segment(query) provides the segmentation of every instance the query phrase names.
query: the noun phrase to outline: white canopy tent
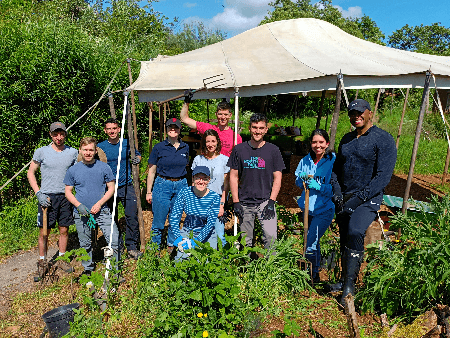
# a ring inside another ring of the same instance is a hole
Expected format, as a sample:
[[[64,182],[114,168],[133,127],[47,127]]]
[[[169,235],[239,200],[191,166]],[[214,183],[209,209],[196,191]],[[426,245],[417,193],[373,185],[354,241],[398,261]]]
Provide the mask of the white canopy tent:
[[[245,97],[329,90],[335,90],[345,82],[345,89],[392,88],[421,88],[427,83],[425,93],[429,92],[430,75],[425,81],[427,70],[431,71],[435,88],[450,89],[450,57],[428,55],[394,49],[366,41],[353,36],[327,22],[310,18],[297,19],[268,23],[221,42],[196,50],[171,57],[161,56],[153,60],[141,62],[140,76],[126,91],[137,90],[140,102],[163,101],[183,93],[187,89],[197,89],[204,86],[203,80],[218,75],[225,80],[221,91],[202,91],[194,94],[194,99],[205,99],[235,97],[235,111],[238,112],[238,97]],[[408,197],[423,118],[424,108],[422,104],[404,200],[405,205]],[[334,146],[334,134],[339,114],[340,91],[339,89],[331,134]],[[235,130],[237,130],[238,114],[235,114]]]
[[[194,95],[194,99],[231,97],[238,88],[240,97],[256,96],[336,89],[336,75],[341,71],[344,76],[345,88],[350,89],[379,88],[406,88],[423,87],[425,73],[429,68],[435,76],[438,88],[450,88],[450,57],[426,55],[389,48],[354,37],[328,22],[310,18],[280,21],[263,25],[221,42],[193,51],[170,57],[161,56],[151,61],[142,61],[139,78],[128,89],[138,91],[140,102],[161,101],[180,94],[186,89],[195,89],[203,87],[203,79],[222,74],[228,90],[213,93],[203,92]]]

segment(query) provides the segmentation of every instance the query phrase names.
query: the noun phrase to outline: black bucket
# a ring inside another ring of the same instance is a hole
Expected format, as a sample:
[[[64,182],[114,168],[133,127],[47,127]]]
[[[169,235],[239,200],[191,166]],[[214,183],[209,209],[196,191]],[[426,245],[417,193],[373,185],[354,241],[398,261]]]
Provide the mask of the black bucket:
[[[77,309],[79,307],[79,303],[75,303],[67,305],[61,306],[45,313],[42,318],[46,324],[49,333],[51,338],[59,338],[65,335],[70,331],[70,327],[69,323],[73,321],[74,315],[73,309]]]

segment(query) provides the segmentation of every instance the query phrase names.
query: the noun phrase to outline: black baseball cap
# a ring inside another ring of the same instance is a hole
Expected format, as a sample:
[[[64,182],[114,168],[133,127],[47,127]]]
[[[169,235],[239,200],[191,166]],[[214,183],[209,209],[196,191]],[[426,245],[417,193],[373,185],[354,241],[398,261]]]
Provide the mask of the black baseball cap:
[[[192,176],[194,176],[200,173],[202,173],[210,177],[210,171],[208,167],[204,166],[196,166],[193,171],[192,174]]]
[[[179,120],[176,118],[171,118],[167,120],[165,124],[167,128],[168,127],[171,125],[176,125],[180,130],[181,128],[181,124],[180,120]]]
[[[67,132],[65,125],[61,122],[55,122],[50,125],[50,132],[53,132],[57,130],[61,130]]]
[[[366,110],[372,111],[371,110],[370,104],[365,100],[361,99],[356,99],[349,104],[348,109],[349,112],[353,110],[355,110],[363,113]]]

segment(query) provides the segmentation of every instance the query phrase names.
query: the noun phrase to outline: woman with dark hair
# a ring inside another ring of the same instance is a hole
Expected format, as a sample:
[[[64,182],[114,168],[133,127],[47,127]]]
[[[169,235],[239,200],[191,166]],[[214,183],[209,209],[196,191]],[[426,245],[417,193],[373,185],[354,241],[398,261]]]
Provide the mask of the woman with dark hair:
[[[306,258],[312,263],[312,274],[314,283],[321,281],[318,274],[321,259],[320,250],[320,239],[323,235],[331,223],[335,211],[335,207],[332,198],[333,193],[330,181],[334,162],[336,158],[335,153],[328,149],[329,143],[329,137],[326,131],[321,129],[317,129],[312,132],[310,139],[311,145],[311,149],[308,155],[302,158],[295,172],[296,178],[296,185],[303,188],[303,181],[310,190],[309,201],[309,210],[305,211],[305,190],[297,202],[303,212],[309,212],[309,224],[307,236]]]
[[[224,235],[224,218],[222,217],[224,214],[224,207],[229,190],[229,173],[230,169],[227,165],[228,157],[220,153],[222,147],[222,143],[217,132],[212,129],[208,129],[203,134],[201,142],[201,154],[195,157],[191,168],[193,170],[198,166],[205,166],[209,168],[210,172],[210,180],[208,186],[210,190],[215,192],[221,196],[219,213],[215,225],[215,231],[222,242],[223,247],[226,243]]]

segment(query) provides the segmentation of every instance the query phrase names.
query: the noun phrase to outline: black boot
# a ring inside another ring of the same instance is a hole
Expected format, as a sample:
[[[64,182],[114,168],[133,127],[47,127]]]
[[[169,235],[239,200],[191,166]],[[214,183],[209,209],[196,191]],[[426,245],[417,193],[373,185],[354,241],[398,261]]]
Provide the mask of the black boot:
[[[364,254],[364,251],[358,251],[350,249],[346,247],[345,252],[346,270],[343,288],[343,292],[341,297],[340,304],[345,307],[345,298],[348,294],[352,294],[354,297],[355,291],[355,283],[357,279]]]
[[[315,284],[320,282],[320,279],[318,271],[319,271],[319,267],[320,257],[318,251],[313,251],[315,252],[310,252],[305,254],[305,257],[310,261],[312,266],[312,270],[311,277],[312,277],[311,284]]]
[[[341,271],[340,278],[337,283],[331,284],[326,284],[324,288],[325,292],[331,293],[336,292],[341,292],[344,284],[346,269],[346,262],[345,255],[346,251],[342,251],[344,252],[341,252]]]

